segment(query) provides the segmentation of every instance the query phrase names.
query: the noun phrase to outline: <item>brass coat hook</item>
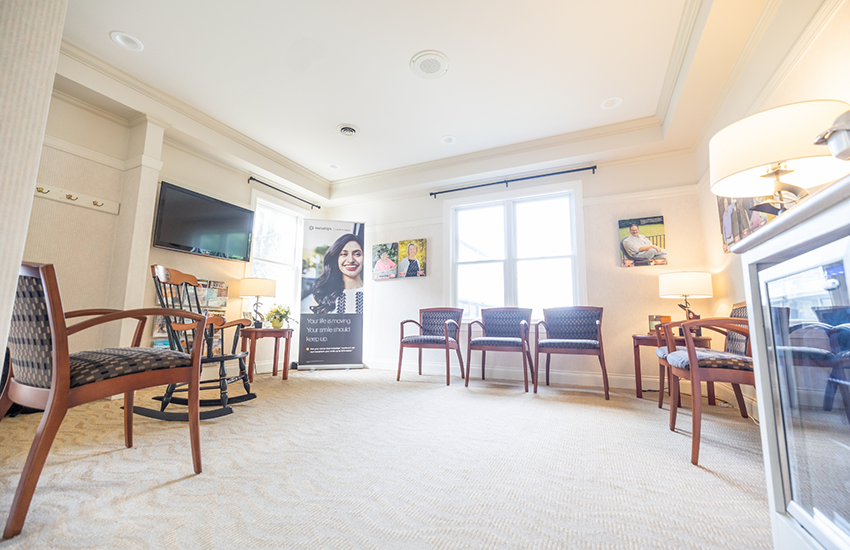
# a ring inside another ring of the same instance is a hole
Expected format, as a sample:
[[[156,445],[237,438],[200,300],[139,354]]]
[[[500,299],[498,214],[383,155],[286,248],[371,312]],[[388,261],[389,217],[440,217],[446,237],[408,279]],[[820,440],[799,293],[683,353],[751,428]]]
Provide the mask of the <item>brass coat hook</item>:
[[[65,198],[74,201],[78,200],[78,197],[74,197],[70,194],[66,194]]]
[[[93,199],[92,204],[97,207],[101,207],[105,204],[104,203],[94,200]]]
[[[38,187],[37,186],[36,191],[43,194],[47,194],[51,191],[49,190],[45,190],[44,187]]]

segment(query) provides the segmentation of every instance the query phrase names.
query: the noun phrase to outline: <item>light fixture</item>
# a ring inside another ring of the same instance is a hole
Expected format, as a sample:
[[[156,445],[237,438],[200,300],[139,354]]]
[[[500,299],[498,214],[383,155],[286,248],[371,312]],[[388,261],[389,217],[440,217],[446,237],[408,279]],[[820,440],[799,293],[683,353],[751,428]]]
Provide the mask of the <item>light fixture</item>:
[[[829,150],[833,157],[845,161],[850,161],[850,110],[837,117],[831,128],[819,135],[815,142],[816,145],[828,145]]]
[[[454,136],[443,136],[440,140],[441,144],[449,145],[453,144],[457,142],[457,138]]]
[[[337,170],[341,169],[341,166],[338,164],[332,163],[328,165],[328,169],[329,168],[333,170]]]
[[[110,34],[111,39],[120,46],[131,51],[138,52],[143,50],[144,48],[143,44],[136,38],[126,33],[119,31],[112,31]]]
[[[752,197],[772,195],[771,199],[753,207],[752,209],[776,215],[781,213],[808,194],[805,189],[825,184],[840,178],[850,172],[850,165],[831,157],[827,149],[814,144],[814,140],[821,132],[824,126],[850,107],[846,102],[832,100],[816,100],[791,104],[764,111],[745,118],[721,130],[710,139],[709,148],[710,187],[714,194],[731,197]]]
[[[624,100],[619,97],[612,97],[607,99],[601,103],[600,107],[605,110],[609,110],[614,109],[622,105]]]
[[[255,297],[254,314],[253,319],[255,328],[262,328],[262,316],[259,310],[261,297],[274,297],[276,293],[276,284],[274,280],[263,278],[243,278],[240,283],[239,295],[243,298]]]
[[[711,298],[713,294],[711,274],[706,272],[674,272],[659,275],[659,296],[662,298],[684,298],[684,304],[678,304],[686,313],[686,318],[691,319],[693,315],[690,309],[688,298]]]
[[[340,134],[347,137],[352,137],[356,136],[359,130],[355,125],[351,124],[344,123],[337,126],[337,129]]]

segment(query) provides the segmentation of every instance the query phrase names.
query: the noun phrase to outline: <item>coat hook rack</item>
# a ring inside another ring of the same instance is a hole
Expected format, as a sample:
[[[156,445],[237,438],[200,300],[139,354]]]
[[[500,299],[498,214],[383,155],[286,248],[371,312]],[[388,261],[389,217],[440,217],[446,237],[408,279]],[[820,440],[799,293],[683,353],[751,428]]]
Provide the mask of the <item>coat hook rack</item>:
[[[98,212],[116,215],[119,213],[120,205],[117,201],[112,201],[75,192],[71,190],[59,188],[51,185],[37,184],[34,190],[34,196],[43,199],[50,201],[55,201],[65,205],[71,205],[78,207],[87,208]]]

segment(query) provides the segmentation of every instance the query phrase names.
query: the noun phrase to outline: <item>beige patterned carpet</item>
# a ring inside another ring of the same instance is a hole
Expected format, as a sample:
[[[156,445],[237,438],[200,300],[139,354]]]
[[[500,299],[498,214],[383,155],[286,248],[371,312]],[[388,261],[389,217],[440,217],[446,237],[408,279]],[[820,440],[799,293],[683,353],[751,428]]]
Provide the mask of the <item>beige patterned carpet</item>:
[[[23,533],[14,540],[0,542],[0,549],[270,548],[395,549],[466,548],[597,549],[770,548],[771,540],[758,427],[728,407],[705,407],[700,467],[690,465],[690,409],[681,410],[677,434],[667,430],[667,409],[658,410],[651,393],[642,401],[626,390],[614,391],[607,403],[596,388],[541,388],[538,395],[523,393],[521,384],[473,380],[467,389],[456,376],[449,388],[440,376],[418,376],[407,371],[399,383],[390,371],[353,371],[293,372],[288,382],[261,374],[253,387],[260,398],[237,405],[234,415],[202,423],[203,475],[192,473],[187,425],[136,417],[135,448],[123,448],[121,401],[104,401],[73,409],[66,418],[39,482]],[[0,516],[4,522],[40,413],[0,421]]]

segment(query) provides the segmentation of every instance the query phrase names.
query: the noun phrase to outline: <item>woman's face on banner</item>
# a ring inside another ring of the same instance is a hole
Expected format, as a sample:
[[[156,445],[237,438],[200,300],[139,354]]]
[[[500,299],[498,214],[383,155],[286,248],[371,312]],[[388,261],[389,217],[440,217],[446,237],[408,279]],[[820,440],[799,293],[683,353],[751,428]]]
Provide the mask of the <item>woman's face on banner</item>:
[[[359,244],[355,241],[349,241],[343,248],[338,258],[338,266],[341,272],[344,277],[355,278],[359,275],[362,269],[362,250]]]

